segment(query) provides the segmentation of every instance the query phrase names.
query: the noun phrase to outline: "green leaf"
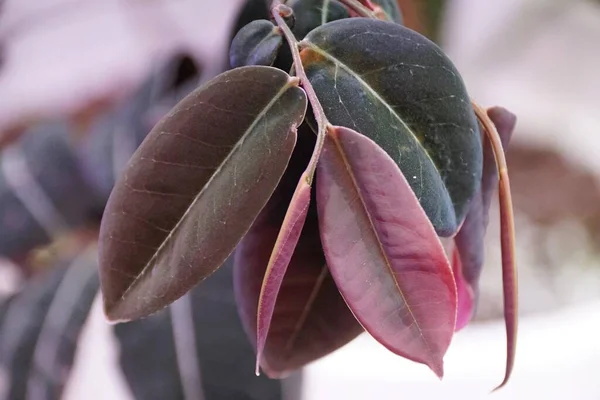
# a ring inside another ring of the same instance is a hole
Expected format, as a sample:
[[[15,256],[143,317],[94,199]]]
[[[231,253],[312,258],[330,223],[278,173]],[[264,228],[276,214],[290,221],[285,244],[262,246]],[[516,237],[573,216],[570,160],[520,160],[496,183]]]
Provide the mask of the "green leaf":
[[[463,81],[451,62],[436,45],[417,33],[395,23],[363,18],[354,18],[331,22],[314,30],[301,42],[302,49],[301,56],[308,76],[332,124],[349,127],[371,138],[388,153],[401,169],[439,235],[451,236],[465,217],[469,202],[478,188],[481,180],[482,154],[479,127],[471,106]]]
[[[186,97],[154,128],[133,156],[110,196],[101,226],[100,239],[100,273],[106,314],[110,320],[126,320],[139,318],[159,310],[177,299],[217,269],[231,253],[269,199],[285,170],[296,142],[296,128],[303,120],[307,104],[305,92],[297,86],[298,80],[277,69],[269,67],[243,67],[222,74]]]
[[[278,52],[283,42],[283,39],[277,27],[271,22],[267,20],[255,20],[244,27],[238,32],[234,38],[230,47],[230,64],[232,68],[251,65],[259,65],[270,66],[274,63]]]

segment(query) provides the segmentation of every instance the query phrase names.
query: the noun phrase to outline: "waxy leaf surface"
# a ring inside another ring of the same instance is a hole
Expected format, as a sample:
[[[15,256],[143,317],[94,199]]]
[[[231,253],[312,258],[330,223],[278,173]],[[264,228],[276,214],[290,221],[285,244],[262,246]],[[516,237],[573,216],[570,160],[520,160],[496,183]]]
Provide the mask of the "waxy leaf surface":
[[[281,34],[275,25],[271,22],[267,20],[255,20],[242,28],[235,36],[230,47],[230,64],[232,68],[244,66],[255,65],[271,66],[275,61],[278,52],[283,42]]]
[[[176,300],[218,268],[231,253],[269,199],[284,172],[296,142],[296,129],[303,119],[307,104],[305,92],[297,86],[297,81],[282,71],[269,67],[242,67],[220,75],[182,100],[151,132],[133,156],[110,196],[105,212],[100,233],[100,273],[106,313],[111,320],[127,320],[142,317],[158,310]]]
[[[455,239],[457,253],[454,257],[454,269],[460,271],[465,281],[461,283],[457,282],[457,285],[466,287],[461,296],[459,289],[459,304],[464,304],[458,308],[458,317],[457,330],[463,327],[474,314],[478,296],[478,283],[484,261],[484,240],[489,218],[488,214],[491,200],[498,187],[498,176],[495,158],[489,141],[484,137],[483,152],[483,171],[481,187],[471,202],[467,216]],[[506,109],[498,107],[487,109],[487,114],[496,127],[505,150],[508,145],[516,123],[516,117]],[[462,296],[471,296],[471,300]]]
[[[363,330],[344,302],[327,268],[319,236],[316,206],[314,198],[307,212],[307,218],[279,289],[263,293],[264,302],[274,302],[274,309],[268,330],[259,333],[267,338],[260,362],[262,368],[270,378],[280,378],[301,367],[332,352],[356,337]],[[235,257],[234,282],[239,313],[249,337],[255,344],[257,337],[257,318],[259,299],[268,264],[296,184],[309,160],[314,142],[314,135],[305,124],[288,168],[276,191],[236,250]]]
[[[374,142],[365,136],[347,128],[339,127],[328,134],[318,169],[317,184],[317,201],[321,238],[328,265],[340,291],[351,310],[362,325],[372,336],[394,353],[427,365],[439,376],[443,376],[443,357],[451,341],[455,326],[457,293],[450,266],[441,243],[404,176],[392,159]]]
[[[348,127],[368,136],[386,151],[401,169],[439,235],[450,236],[455,233],[466,214],[469,201],[479,187],[482,167],[481,144],[479,128],[461,77],[450,61],[436,45],[417,33],[394,23],[362,18],[353,18],[331,22],[314,30],[301,42],[302,50],[301,55],[307,74],[319,97],[329,120],[333,124]]]

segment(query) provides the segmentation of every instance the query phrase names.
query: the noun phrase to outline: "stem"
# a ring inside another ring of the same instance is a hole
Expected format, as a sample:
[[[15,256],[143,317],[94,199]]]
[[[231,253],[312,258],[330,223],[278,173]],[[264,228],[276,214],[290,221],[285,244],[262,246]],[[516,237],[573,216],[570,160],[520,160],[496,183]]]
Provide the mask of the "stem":
[[[504,301],[504,312],[507,340],[507,362],[504,380],[494,391],[499,389],[507,383],[511,375],[515,360],[518,319],[518,291],[517,272],[515,258],[515,234],[513,210],[508,171],[503,147],[498,133],[495,126],[484,109],[472,101],[472,105],[476,115],[483,126],[487,137],[493,149],[499,176],[499,193],[501,241],[502,266]]]
[[[325,114],[317,95],[308,78],[304,69],[298,47],[298,42],[290,29],[285,22],[282,16],[290,11],[288,7],[280,3],[279,0],[273,1],[272,13],[276,23],[286,39],[291,50],[295,72],[300,80],[300,83],[306,92],[314,114],[318,127],[317,137],[315,147],[305,173],[308,185],[312,185],[313,178],[316,168],[324,143],[328,126],[331,126]]]
[[[341,3],[345,5],[360,16],[368,18],[379,19],[375,13],[370,9],[357,0],[337,0]]]

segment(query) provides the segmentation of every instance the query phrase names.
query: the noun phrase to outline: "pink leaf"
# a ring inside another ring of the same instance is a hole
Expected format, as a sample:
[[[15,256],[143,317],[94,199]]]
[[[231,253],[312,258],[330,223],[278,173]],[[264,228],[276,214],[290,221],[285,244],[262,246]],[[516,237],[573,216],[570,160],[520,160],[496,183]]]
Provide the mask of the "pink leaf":
[[[403,174],[391,158],[372,140],[348,128],[336,127],[329,132],[319,165],[317,180],[317,202],[322,243],[330,270],[344,298],[358,320],[372,336],[394,353],[427,365],[441,378],[443,374],[443,357],[452,339],[456,320],[457,300],[456,287],[450,266],[438,237]]]

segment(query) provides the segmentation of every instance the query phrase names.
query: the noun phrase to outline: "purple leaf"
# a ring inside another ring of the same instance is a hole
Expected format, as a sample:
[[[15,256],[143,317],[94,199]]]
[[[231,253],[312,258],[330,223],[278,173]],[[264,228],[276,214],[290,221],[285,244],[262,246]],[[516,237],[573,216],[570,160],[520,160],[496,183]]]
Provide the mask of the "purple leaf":
[[[443,357],[451,341],[455,326],[457,302],[456,288],[451,269],[440,241],[414,193],[396,163],[372,140],[348,128],[334,127],[328,134],[319,166],[317,180],[317,200],[321,237],[328,265],[340,291],[355,316],[369,333],[391,351],[414,361],[428,365],[439,377],[443,377]]]
[[[136,319],[157,311],[179,298],[221,266],[248,230],[273,193],[286,169],[296,142],[296,130],[303,119],[307,104],[305,92],[298,86],[298,80],[275,68],[254,66],[235,69],[220,75],[190,94],[173,108],[150,133],[134,154],[110,196],[103,217],[100,233],[99,253],[101,284],[106,314],[113,321]]]
[[[459,305],[471,304],[470,308],[463,306],[458,308],[458,318],[463,324],[457,324],[456,330],[461,329],[473,316],[478,296],[478,283],[484,260],[484,239],[489,219],[488,215],[491,199],[498,186],[498,176],[495,158],[489,140],[483,138],[484,147],[482,180],[480,189],[473,198],[466,218],[455,238],[456,250],[460,256],[454,259],[462,265],[458,268],[455,264],[454,269],[461,269],[465,282],[470,288],[464,291],[459,290]],[[504,108],[494,107],[487,110],[488,115],[497,128],[500,138],[505,149],[508,145],[516,123],[516,117]],[[462,299],[461,296],[472,296],[472,299]]]

